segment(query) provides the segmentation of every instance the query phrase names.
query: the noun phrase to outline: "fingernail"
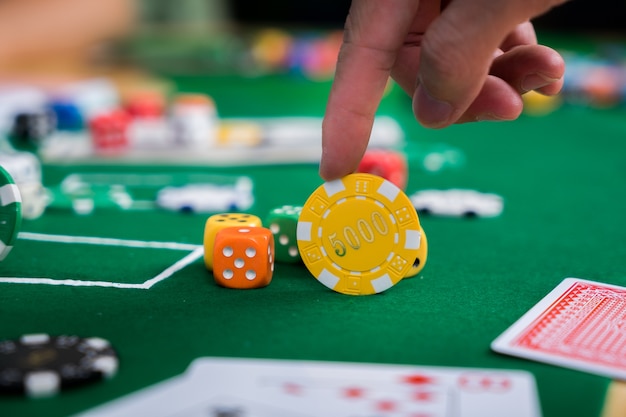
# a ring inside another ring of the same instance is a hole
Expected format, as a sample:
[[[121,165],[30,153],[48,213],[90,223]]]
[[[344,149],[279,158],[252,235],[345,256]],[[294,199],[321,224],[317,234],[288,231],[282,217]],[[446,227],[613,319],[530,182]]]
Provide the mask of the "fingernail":
[[[488,113],[483,113],[477,116],[476,117],[476,121],[503,121],[507,119],[505,119],[494,114],[494,113],[486,112]]]
[[[538,89],[558,81],[558,79],[551,78],[538,73],[534,73],[536,74],[531,74],[527,76],[522,80],[521,87],[522,91],[525,92]]]
[[[415,110],[416,116],[420,123],[427,127],[439,127],[447,125],[453,113],[453,108],[449,103],[435,99],[428,93],[421,83],[417,87],[416,95]]]

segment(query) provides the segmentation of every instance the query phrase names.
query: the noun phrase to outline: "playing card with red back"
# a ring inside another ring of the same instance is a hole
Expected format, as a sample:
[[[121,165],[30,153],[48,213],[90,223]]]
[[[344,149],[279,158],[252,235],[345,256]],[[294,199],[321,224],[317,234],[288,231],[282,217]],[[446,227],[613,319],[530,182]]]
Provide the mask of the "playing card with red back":
[[[492,349],[497,352],[567,367],[614,378],[626,379],[626,288],[602,283],[572,278],[567,278],[492,343]]]

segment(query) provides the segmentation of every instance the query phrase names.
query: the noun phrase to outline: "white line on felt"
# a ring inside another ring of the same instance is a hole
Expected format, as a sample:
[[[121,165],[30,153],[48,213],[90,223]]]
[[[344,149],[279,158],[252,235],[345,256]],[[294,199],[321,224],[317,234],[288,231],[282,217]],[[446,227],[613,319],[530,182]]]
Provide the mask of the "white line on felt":
[[[198,247],[192,252],[169,267],[155,277],[147,281],[142,284],[147,290],[159,282],[168,278],[176,272],[182,269],[191,263],[198,259],[204,255],[204,247]]]
[[[8,277],[0,277],[0,283],[32,284],[56,285],[75,286],[110,287],[119,288],[146,289],[145,284],[134,284],[99,281],[85,281],[69,279],[60,280],[49,278],[30,278]]]
[[[75,236],[58,235],[24,232],[20,232],[17,238],[28,240],[63,243],[73,243],[98,245],[117,246],[145,248],[159,248],[166,249],[194,251],[202,246],[201,245],[185,244],[173,242],[142,241],[136,240],[129,240],[110,238]]]
[[[140,284],[99,281],[86,281],[71,279],[64,279],[21,277],[0,277],[0,283],[35,284],[84,287],[104,287],[128,289],[149,289],[156,284],[170,277],[177,272],[203,256],[205,248],[201,245],[184,244],[172,242],[162,242],[129,240],[105,238],[39,234],[41,233],[19,232],[19,239],[61,243],[71,243],[101,245],[164,249],[192,251],[156,276]]]
[[[136,284],[100,281],[87,281],[68,279],[63,280],[48,278],[30,278],[8,277],[0,277],[0,283],[36,284],[53,285],[60,285],[82,287],[109,287],[127,289],[149,289],[156,284],[170,277],[175,273],[187,266],[204,255],[204,247],[196,247],[193,251],[169,267],[153,278],[146,281],[140,284]]]

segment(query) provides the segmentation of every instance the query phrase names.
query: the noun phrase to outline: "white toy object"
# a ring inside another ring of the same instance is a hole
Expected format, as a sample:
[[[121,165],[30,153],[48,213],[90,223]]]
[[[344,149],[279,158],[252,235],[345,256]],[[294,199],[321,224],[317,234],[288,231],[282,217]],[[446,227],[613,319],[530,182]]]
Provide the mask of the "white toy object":
[[[462,217],[495,217],[500,215],[503,209],[503,200],[501,196],[490,193],[482,193],[474,190],[462,189],[450,189],[448,190],[425,190],[419,191],[411,195],[410,198],[416,210],[421,214],[429,214],[439,216]]]

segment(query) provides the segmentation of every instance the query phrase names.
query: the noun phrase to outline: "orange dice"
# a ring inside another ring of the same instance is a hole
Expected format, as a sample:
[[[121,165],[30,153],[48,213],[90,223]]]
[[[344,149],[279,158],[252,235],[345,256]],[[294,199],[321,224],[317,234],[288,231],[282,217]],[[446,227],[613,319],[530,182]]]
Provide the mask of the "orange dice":
[[[249,226],[260,227],[262,226],[262,222],[260,218],[251,214],[237,213],[222,213],[210,216],[207,220],[205,224],[203,244],[204,248],[204,259],[207,269],[211,271],[213,268],[213,252],[215,239],[218,232],[224,228],[236,226]]]
[[[274,238],[272,233],[268,228],[258,227],[237,226],[225,228],[219,231],[216,236],[213,249],[213,275],[217,284],[229,288],[244,289],[259,288],[269,285],[272,279],[274,267]]]

